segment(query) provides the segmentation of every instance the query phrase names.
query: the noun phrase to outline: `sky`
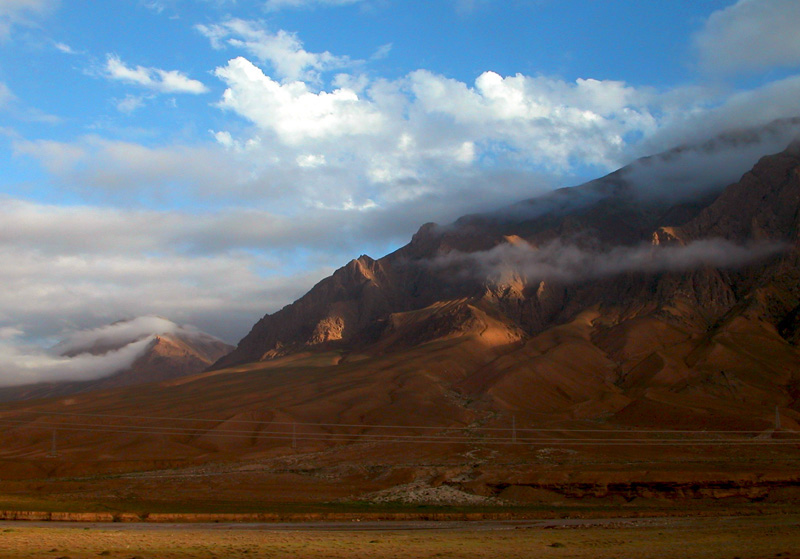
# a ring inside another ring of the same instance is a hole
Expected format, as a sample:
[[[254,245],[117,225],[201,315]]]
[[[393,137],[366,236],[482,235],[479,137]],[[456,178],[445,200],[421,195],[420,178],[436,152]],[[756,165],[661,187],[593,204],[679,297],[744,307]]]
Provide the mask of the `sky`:
[[[721,132],[800,115],[800,3],[795,0],[673,0],[669,2],[603,0],[0,0],[0,286],[0,354],[20,356],[52,345],[76,332],[142,316],[161,316],[236,343],[260,317],[293,301],[326,275],[362,253],[378,258],[405,244],[423,222],[447,223],[466,213],[485,211],[600,176],[640,157]]]

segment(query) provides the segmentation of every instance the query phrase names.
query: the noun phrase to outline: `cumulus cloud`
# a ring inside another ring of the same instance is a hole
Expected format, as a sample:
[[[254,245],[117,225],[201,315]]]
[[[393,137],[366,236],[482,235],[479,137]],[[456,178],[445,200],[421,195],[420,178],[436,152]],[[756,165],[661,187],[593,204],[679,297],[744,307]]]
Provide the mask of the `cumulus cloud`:
[[[740,0],[733,5],[713,13],[695,39],[701,68],[708,72],[716,74],[734,74],[742,72],[762,71],[779,66],[790,67],[800,65],[800,35],[797,31],[800,26],[800,4],[795,0]]]
[[[502,281],[512,277],[521,277],[530,282],[553,280],[567,283],[611,276],[627,272],[639,272],[652,273],[674,271],[684,271],[702,268],[731,268],[738,267],[779,254],[787,248],[785,244],[777,242],[761,242],[748,245],[738,245],[723,239],[712,239],[695,241],[683,246],[642,245],[634,247],[621,247],[590,249],[558,239],[538,247],[525,243],[503,243],[487,251],[468,253],[454,251],[431,260],[431,265],[438,268],[455,268],[464,274],[497,281]]]
[[[324,72],[364,64],[329,52],[315,53],[306,51],[297,35],[281,30],[269,33],[260,23],[233,18],[219,24],[198,26],[217,48],[232,47],[244,52],[249,58],[238,56],[216,70],[215,74],[227,87],[218,106],[241,116],[255,126],[253,137],[263,142],[266,135],[273,135],[284,144],[298,147],[329,140],[328,149],[341,150],[341,138],[359,136],[361,144],[346,143],[348,158],[362,149],[369,152],[374,169],[366,169],[366,176],[384,182],[387,176],[396,177],[425,158],[448,159],[470,164],[479,160],[506,159],[515,164],[535,164],[560,173],[578,164],[612,168],[627,158],[627,138],[632,135],[649,136],[659,127],[659,115],[664,112],[657,92],[612,80],[578,79],[572,82],[544,76],[502,76],[489,70],[478,76],[472,85],[422,69],[395,80],[371,79],[366,74],[339,72],[327,87],[322,79]],[[390,45],[380,48],[376,55],[385,57]],[[266,72],[256,64],[267,65],[273,72]]]
[[[488,145],[501,144],[519,153],[524,159],[555,169],[567,169],[576,161],[610,167],[619,163],[625,146],[624,136],[634,132],[649,134],[658,127],[656,119],[651,113],[649,103],[655,101],[651,92],[638,90],[622,82],[606,80],[579,79],[572,83],[553,78],[518,75],[503,77],[493,72],[485,72],[476,79],[474,87],[420,69],[409,76],[410,87],[415,96],[414,107],[428,117],[441,115],[471,136],[470,140]]]
[[[561,173],[579,162],[611,169],[625,157],[625,136],[634,133],[650,135],[658,126],[649,106],[654,95],[615,81],[581,80],[571,83],[556,79],[521,76],[503,77],[487,71],[476,79],[474,87],[421,69],[393,82],[379,80],[371,82],[348,75],[337,75],[337,88],[317,92],[300,80],[281,84],[244,57],[236,57],[215,72],[227,87],[219,106],[240,115],[255,125],[260,135],[272,134],[285,144],[298,147],[329,140],[331,150],[347,149],[350,157],[360,149],[370,153],[367,177],[382,182],[429,158],[471,164],[478,160],[505,158],[520,163],[536,164]],[[342,138],[360,136],[361,145],[339,143]]]
[[[105,75],[111,79],[141,86],[147,89],[161,93],[177,93],[200,94],[205,93],[209,90],[202,82],[190,78],[181,72],[174,70],[167,71],[162,69],[139,66],[134,68],[127,66],[117,55],[109,54],[106,61],[105,70]]]
[[[360,178],[374,184],[421,180],[421,169],[430,162],[483,166],[490,165],[535,167],[558,175],[589,166],[610,171],[640,156],[670,148],[696,137],[698,128],[708,136],[734,129],[757,125],[799,114],[800,77],[792,77],[733,94],[701,87],[660,91],[619,81],[582,78],[571,81],[546,76],[502,75],[487,70],[471,84],[421,69],[395,80],[373,79],[364,74],[340,73],[325,87],[320,76],[336,66],[346,67],[350,60],[330,53],[308,53],[294,33],[265,31],[262,24],[241,20],[229,21],[199,28],[219,47],[225,45],[242,50],[257,61],[238,56],[214,72],[227,86],[218,106],[242,117],[254,125],[249,134],[221,129],[215,133],[230,146],[260,146],[270,154],[284,146],[298,150],[290,159],[302,165],[308,152],[324,156],[327,166],[346,161]],[[257,66],[259,62],[272,66],[273,76]]]
[[[273,80],[245,58],[237,57],[216,70],[216,75],[228,85],[220,105],[221,107],[238,113],[262,128],[274,132],[286,143],[297,144],[307,140],[353,135],[372,135],[382,130],[383,116],[371,104],[361,98],[352,89],[342,88],[329,92],[314,93],[301,81],[282,84]]]
[[[238,19],[230,19],[220,24],[210,25],[198,25],[197,29],[210,40],[214,48],[221,48],[225,44],[241,49],[256,57],[261,62],[270,64],[279,78],[285,81],[294,81],[301,80],[315,83],[319,81],[322,72],[348,67],[354,64],[348,57],[334,55],[327,51],[320,53],[315,53],[304,50],[302,42],[295,33],[280,30],[274,33],[267,31],[262,25],[249,21]]]

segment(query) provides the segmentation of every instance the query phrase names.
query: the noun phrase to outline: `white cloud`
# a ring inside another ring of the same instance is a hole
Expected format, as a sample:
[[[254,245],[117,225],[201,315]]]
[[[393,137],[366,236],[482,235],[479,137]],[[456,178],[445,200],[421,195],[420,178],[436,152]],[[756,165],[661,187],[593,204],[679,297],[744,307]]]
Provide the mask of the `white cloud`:
[[[53,44],[57,50],[63,53],[72,55],[79,54],[79,52],[75,50],[68,45],[61,42],[57,42]]]
[[[138,66],[131,68],[124,64],[117,55],[108,54],[105,68],[106,76],[111,79],[138,85],[160,93],[177,93],[200,94],[205,93],[209,90],[202,82],[189,78],[184,74],[178,71],[166,71],[161,69]]]
[[[157,0],[146,0],[142,2],[146,8],[158,14],[162,14],[167,8],[164,2]]]
[[[126,114],[130,114],[145,105],[145,97],[128,94],[123,99],[116,101],[116,106],[119,111]]]
[[[5,340],[0,343],[0,386],[17,386],[42,382],[83,381],[105,377],[128,367],[144,352],[153,338],[149,337],[126,345],[122,348],[99,355],[83,354],[73,357],[66,357],[49,354],[36,348],[17,345]]]
[[[637,90],[621,82],[578,79],[574,84],[551,78],[522,76],[503,77],[493,72],[485,72],[476,79],[474,89],[461,82],[420,70],[409,75],[410,86],[416,98],[414,105],[429,115],[446,115],[452,122],[452,128],[459,126],[472,137],[463,138],[474,142],[503,143],[527,159],[554,169],[568,169],[574,160],[611,168],[619,163],[625,146],[624,135],[633,132],[648,134],[657,128],[656,118],[651,114],[649,104],[656,101],[651,93]]]
[[[713,13],[695,38],[701,68],[708,72],[716,74],[734,74],[742,72],[763,71],[778,66],[797,67],[800,63],[800,3],[796,0],[740,0],[733,5]]]
[[[245,58],[239,56],[215,72],[228,85],[219,106],[237,113],[255,124],[259,130],[273,133],[285,144],[301,147],[314,142],[341,139],[348,136],[363,136],[361,149],[372,153],[369,174],[383,182],[404,176],[418,176],[413,172],[402,171],[419,164],[423,157],[470,164],[484,156],[507,155],[555,170],[568,170],[575,161],[612,168],[625,157],[625,136],[630,133],[651,134],[659,125],[649,105],[658,101],[654,93],[638,90],[618,81],[578,80],[573,83],[542,77],[534,78],[520,75],[504,78],[493,72],[486,72],[477,78],[474,87],[421,69],[400,80],[371,82],[345,75],[336,76],[337,89],[316,93],[304,82],[278,83]],[[346,144],[352,150],[360,149],[351,144]]]
[[[65,339],[48,350],[26,345],[22,340],[26,332],[14,327],[0,328],[0,386],[12,386],[46,382],[81,381],[92,380],[108,376],[129,367],[144,353],[156,335],[175,334],[188,338],[210,341],[215,339],[192,326],[182,326],[159,316],[143,316],[90,329],[71,329],[62,334]]]
[[[59,0],[2,0],[0,3],[0,39],[5,39],[9,37],[12,29],[15,25],[31,25],[39,18],[50,12],[59,4]]]
[[[273,80],[245,58],[239,57],[229,61],[227,66],[216,69],[216,75],[228,85],[219,106],[237,113],[251,121],[261,128],[274,132],[286,143],[296,145],[309,140],[355,135],[372,135],[380,132],[383,126],[383,116],[368,102],[349,89],[337,89],[331,92],[313,93],[305,83],[298,81],[282,84]]]
[[[800,75],[771,82],[754,89],[735,92],[726,96],[711,96],[706,92],[695,96],[696,100],[683,100],[669,109],[661,118],[656,129],[638,145],[627,151],[639,155],[643,155],[668,149],[684,143],[693,143],[702,138],[709,138],[722,133],[766,125],[774,120],[792,118],[800,116]]]
[[[326,160],[324,155],[312,154],[304,154],[297,157],[297,162],[298,166],[306,168],[312,168],[322,166],[326,164]]]
[[[272,33],[267,31],[260,25],[253,22],[239,19],[230,19],[221,24],[208,26],[202,25],[197,26],[198,30],[210,39],[214,48],[222,48],[223,41],[229,45],[243,50],[254,56],[262,63],[266,62],[270,64],[279,78],[288,82],[300,80],[317,83],[322,72],[348,67],[354,64],[348,57],[334,55],[329,52],[315,53],[306,51],[296,34],[282,30]]]
[[[695,241],[683,246],[662,246],[645,244],[633,247],[603,247],[588,249],[561,239],[557,239],[538,247],[525,243],[503,243],[487,251],[468,253],[454,251],[432,260],[431,265],[437,268],[455,268],[458,272],[496,281],[505,281],[512,277],[521,277],[527,281],[535,283],[544,280],[549,280],[568,283],[606,277],[628,272],[652,273],[693,270],[703,268],[736,268],[776,255],[788,248],[785,244],[777,242],[762,242],[749,245],[739,245],[723,239],[708,239]]]
[[[460,14],[465,15],[470,15],[483,7],[490,4],[493,0],[452,0],[455,4],[456,11]]]
[[[67,332],[63,340],[51,350],[61,356],[75,356],[84,353],[103,353],[155,335],[162,335],[167,334],[178,335],[188,338],[206,338],[207,336],[194,327],[179,325],[163,317],[151,315],[137,317],[130,320],[122,320],[96,328]]]
[[[377,48],[375,52],[371,55],[370,60],[378,60],[383,59],[388,57],[393,47],[393,43],[387,43]]]
[[[267,10],[272,11],[276,11],[286,9],[310,8],[320,6],[343,6],[356,4],[365,0],[266,0],[264,5]]]

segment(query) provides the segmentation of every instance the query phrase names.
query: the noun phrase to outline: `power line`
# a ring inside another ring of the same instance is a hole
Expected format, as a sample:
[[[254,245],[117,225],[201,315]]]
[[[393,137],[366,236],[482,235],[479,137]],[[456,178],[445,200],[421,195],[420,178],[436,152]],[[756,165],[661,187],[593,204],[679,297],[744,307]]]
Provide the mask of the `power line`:
[[[287,437],[296,433],[296,427],[291,430],[265,431],[257,431],[241,429],[230,429],[226,428],[210,430],[199,427],[192,427],[121,425],[99,425],[92,423],[41,421],[34,423],[19,419],[0,419],[0,423],[7,423],[21,425],[33,428],[40,428],[52,426],[59,427],[63,426],[82,427],[100,431],[111,427],[116,428],[124,428],[131,432],[140,432],[157,433],[166,432],[170,434],[201,435],[212,433],[220,435],[226,435],[243,434],[248,437],[253,437],[263,435],[279,435]],[[410,439],[415,440],[422,438],[442,440],[465,440],[484,441],[493,439],[482,437],[452,434],[432,435],[406,435],[363,433],[318,433],[317,436],[352,438],[383,439],[390,438],[394,440]],[[531,442],[568,440],[573,441],[596,441],[600,442],[610,440],[602,437],[577,439],[573,438],[558,438],[514,437],[511,441]],[[608,435],[640,434],[642,431],[603,431]],[[649,441],[654,439],[631,438],[619,440],[635,442]],[[722,442],[734,442],[742,439],[718,438],[711,439]],[[800,442],[800,438],[794,438],[789,440]],[[701,432],[705,434],[713,434],[713,432]],[[669,441],[675,439],[663,439]]]
[[[521,427],[514,426],[510,427],[446,426],[379,424],[355,424],[311,422],[252,420],[229,418],[199,418],[128,415],[28,410],[14,410],[0,413],[37,414],[43,416],[62,416],[108,418],[161,421],[192,422],[205,422],[222,423],[235,422],[249,424],[264,424],[293,426],[375,428],[418,430],[460,430],[510,432],[559,432],[582,433],[637,433],[660,434],[761,434],[766,430],[710,430],[650,429],[592,429]],[[783,433],[796,433],[791,430],[784,430]]]
[[[255,433],[238,430],[219,430],[202,432],[198,429],[174,427],[146,427],[131,425],[96,425],[64,422],[60,423],[42,423],[32,424],[19,420],[0,420],[0,422],[16,424],[35,429],[57,425],[60,430],[100,433],[123,433],[147,435],[176,436],[201,436],[269,440],[291,440],[294,447],[298,440],[312,441],[345,442],[455,444],[481,444],[502,445],[522,443],[534,445],[589,446],[711,446],[719,445],[754,446],[796,445],[800,443],[800,439],[773,440],[769,439],[725,439],[689,440],[683,441],[672,439],[661,440],[647,439],[613,439],[518,438],[516,443],[505,438],[490,438],[412,435],[402,436],[361,434],[307,433],[298,435],[296,431],[288,432],[259,432]]]

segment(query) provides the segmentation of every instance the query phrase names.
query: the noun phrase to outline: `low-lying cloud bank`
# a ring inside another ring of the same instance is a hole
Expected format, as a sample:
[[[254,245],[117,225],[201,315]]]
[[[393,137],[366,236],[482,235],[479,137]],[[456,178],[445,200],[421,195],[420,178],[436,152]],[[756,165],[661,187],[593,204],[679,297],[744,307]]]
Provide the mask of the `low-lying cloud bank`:
[[[557,239],[538,248],[526,243],[504,243],[487,251],[464,253],[455,251],[432,260],[432,266],[439,268],[454,268],[457,272],[481,279],[501,282],[518,276],[529,282],[548,280],[569,283],[591,279],[607,277],[626,272],[641,272],[648,273],[688,271],[703,268],[733,268],[753,263],[776,255],[787,249],[786,244],[778,242],[761,242],[739,245],[723,239],[712,239],[692,242],[684,246],[662,246],[645,244],[633,247],[616,247],[609,250],[591,250]]]
[[[215,339],[190,326],[182,326],[163,318],[155,316],[145,316],[94,329],[69,333],[63,341],[47,351],[31,346],[19,344],[19,338],[25,333],[12,328],[0,329],[0,386],[18,386],[46,382],[84,381],[95,380],[112,375],[129,367],[145,353],[156,336],[169,334],[196,339],[212,340]]]
[[[145,338],[166,334],[172,334],[191,339],[213,339],[196,328],[189,326],[179,325],[167,319],[157,316],[144,316],[125,321],[121,321],[94,329],[79,331],[68,334],[65,340],[52,349],[60,355],[78,355],[84,353],[104,353],[109,350],[135,343]]]
[[[765,125],[729,131],[711,139],[684,145],[661,154],[634,161],[626,170],[623,176],[633,186],[636,193],[641,199],[675,202],[717,191],[737,181],[764,156],[781,152],[792,142],[800,139],[800,118],[789,118],[774,121]]]

